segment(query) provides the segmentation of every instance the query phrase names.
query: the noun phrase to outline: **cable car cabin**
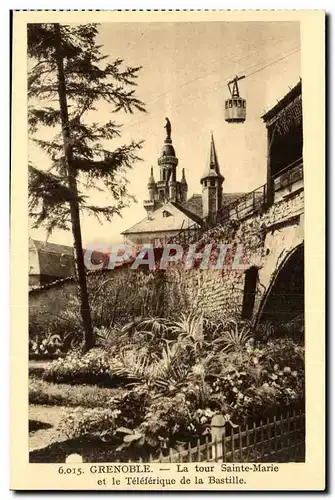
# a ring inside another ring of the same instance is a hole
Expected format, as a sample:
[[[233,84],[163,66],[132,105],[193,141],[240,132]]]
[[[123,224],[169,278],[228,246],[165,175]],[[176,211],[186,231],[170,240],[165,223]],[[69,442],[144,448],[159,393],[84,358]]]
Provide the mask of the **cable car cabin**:
[[[236,97],[225,100],[225,120],[229,123],[243,123],[246,118],[246,100],[240,97]]]
[[[228,83],[228,88],[230,92],[231,97],[225,101],[225,120],[229,123],[243,123],[246,118],[246,100],[240,97],[238,85],[238,81],[246,77],[244,76],[239,77],[237,76]]]

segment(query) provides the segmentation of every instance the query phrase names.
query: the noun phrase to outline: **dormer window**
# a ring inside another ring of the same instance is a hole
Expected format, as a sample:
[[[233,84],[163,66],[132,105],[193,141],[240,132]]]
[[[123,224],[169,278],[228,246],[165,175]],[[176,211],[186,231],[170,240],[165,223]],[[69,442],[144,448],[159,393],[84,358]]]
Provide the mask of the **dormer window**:
[[[164,218],[172,216],[172,214],[166,210],[165,209],[162,213],[162,214]]]

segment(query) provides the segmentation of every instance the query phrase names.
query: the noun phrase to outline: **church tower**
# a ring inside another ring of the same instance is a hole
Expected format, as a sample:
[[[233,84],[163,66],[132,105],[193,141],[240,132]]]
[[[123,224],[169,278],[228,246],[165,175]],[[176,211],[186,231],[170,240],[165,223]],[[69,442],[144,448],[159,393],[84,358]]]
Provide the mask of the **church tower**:
[[[185,176],[185,172],[183,168],[181,181],[177,181],[177,172],[178,160],[172,143],[171,134],[171,123],[167,117],[165,126],[166,132],[166,137],[163,146],[161,155],[158,159],[158,164],[160,168],[160,178],[156,183],[153,174],[153,168],[151,168],[151,174],[148,182],[149,200],[144,202],[144,207],[149,214],[156,210],[167,202],[182,203],[186,201],[188,188]]]
[[[222,207],[222,186],[224,178],[220,171],[217,155],[214,142],[213,134],[211,134],[210,154],[209,165],[205,172],[201,178],[202,190],[203,212],[203,217],[206,217],[216,213]]]

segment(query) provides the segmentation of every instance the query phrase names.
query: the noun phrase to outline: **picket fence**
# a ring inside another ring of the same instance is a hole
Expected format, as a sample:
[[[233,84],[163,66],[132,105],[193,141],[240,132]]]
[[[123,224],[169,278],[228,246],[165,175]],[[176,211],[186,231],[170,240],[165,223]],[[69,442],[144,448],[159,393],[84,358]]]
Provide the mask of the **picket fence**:
[[[178,451],[170,450],[167,456],[160,455],[159,459],[148,459],[152,462],[172,462],[176,463],[189,462],[292,462],[304,461],[305,451],[305,413],[301,410],[278,417],[274,417],[258,424],[254,423],[250,426],[247,425],[243,428],[239,426],[235,428],[228,424],[223,416],[215,415],[212,420],[210,434],[203,436],[203,441],[199,438],[195,447],[188,443],[187,449]]]

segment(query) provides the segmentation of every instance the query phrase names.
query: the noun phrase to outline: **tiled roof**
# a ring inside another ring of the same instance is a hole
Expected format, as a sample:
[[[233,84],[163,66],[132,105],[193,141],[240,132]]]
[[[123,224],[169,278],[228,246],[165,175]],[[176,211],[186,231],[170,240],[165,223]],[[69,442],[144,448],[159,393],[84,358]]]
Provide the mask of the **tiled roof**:
[[[193,194],[191,198],[189,198],[186,202],[182,204],[182,207],[189,211],[197,216],[202,218],[203,214],[202,198],[202,194]]]
[[[282,99],[262,116],[263,121],[266,123],[276,116],[292,102],[298,97],[301,96],[302,88],[302,84],[301,79]]]
[[[37,250],[42,251],[48,252],[49,253],[64,254],[73,255],[73,247],[47,242],[37,240],[33,240],[33,242]]]
[[[199,216],[191,210],[190,210],[183,204],[184,205],[179,205],[181,204],[171,202],[177,209],[181,211],[190,219],[199,224],[201,224],[202,220],[202,218],[203,217]]]
[[[129,234],[150,232],[151,233],[165,231],[176,231],[182,228],[200,221],[199,217],[195,215],[188,210],[175,203],[167,202],[167,203],[142,220],[121,233],[124,234]],[[163,211],[169,212],[171,215],[167,217],[163,217]]]
[[[198,217],[203,217],[203,213],[202,194],[193,194],[192,197],[187,200],[182,206],[182,207],[187,209],[190,212],[194,214]],[[229,204],[235,201],[239,198],[245,195],[247,193],[223,193],[222,197],[222,201],[223,205]]]
[[[227,205],[246,195],[248,193],[242,192],[238,193],[223,193],[222,198],[222,203],[223,205]]]

